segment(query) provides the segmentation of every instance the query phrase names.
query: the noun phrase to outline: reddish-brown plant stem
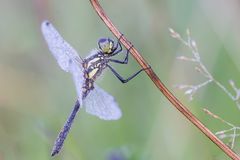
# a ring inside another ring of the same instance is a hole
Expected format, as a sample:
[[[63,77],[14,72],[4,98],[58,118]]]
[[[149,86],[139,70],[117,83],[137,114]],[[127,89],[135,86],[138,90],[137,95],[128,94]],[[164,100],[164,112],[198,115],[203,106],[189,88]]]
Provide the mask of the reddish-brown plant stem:
[[[220,140],[206,127],[182,104],[165,86],[158,77],[152,69],[147,69],[149,70],[145,70],[146,73],[156,86],[164,95],[175,107],[177,109],[192,123],[203,133],[223,151],[232,159],[236,160],[240,160],[240,159],[236,153],[235,153],[226,145]],[[120,37],[122,33],[120,33],[118,29],[115,27],[102,8],[99,3],[98,0],[90,0],[91,3],[93,7],[99,16],[102,20],[107,26],[114,35],[119,38]],[[148,64],[135,48],[133,47],[130,51],[132,55],[142,68],[146,68],[150,66]],[[123,45],[127,48],[131,48],[131,44],[123,35],[120,40]]]

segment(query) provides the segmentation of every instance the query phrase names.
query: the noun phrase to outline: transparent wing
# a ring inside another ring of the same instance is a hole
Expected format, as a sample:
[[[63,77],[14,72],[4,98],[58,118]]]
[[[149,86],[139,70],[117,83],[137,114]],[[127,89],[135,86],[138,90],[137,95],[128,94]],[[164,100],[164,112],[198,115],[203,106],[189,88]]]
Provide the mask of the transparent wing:
[[[50,50],[53,55],[57,61],[59,65],[64,71],[68,72],[70,69],[70,63],[73,61],[80,61],[81,63],[81,60],[78,54],[62,37],[50,22],[46,21],[44,21],[41,26],[42,32]]]
[[[78,94],[80,106],[82,103],[82,85],[84,82],[83,69],[81,63],[81,59],[78,54],[62,37],[50,22],[46,21],[44,21],[41,27],[43,35],[46,41],[51,52],[57,61],[59,65],[64,71],[69,72],[72,74]]]
[[[75,64],[77,63],[72,63],[70,66],[70,71],[72,74],[76,89],[78,96],[78,100],[80,104],[81,107],[82,105],[82,87],[84,83],[85,79],[84,78],[83,69],[79,63]]]
[[[93,115],[97,116],[101,119],[106,120],[116,120],[120,118],[122,114],[121,115],[121,111],[113,96],[112,96],[99,87],[95,85],[95,89],[91,91],[84,101],[83,104],[85,107],[87,112]]]

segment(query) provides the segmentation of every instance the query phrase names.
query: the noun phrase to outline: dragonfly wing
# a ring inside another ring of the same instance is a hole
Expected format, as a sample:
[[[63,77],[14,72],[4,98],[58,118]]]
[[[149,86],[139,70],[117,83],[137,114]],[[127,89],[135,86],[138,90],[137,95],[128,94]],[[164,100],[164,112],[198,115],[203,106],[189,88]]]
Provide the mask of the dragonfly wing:
[[[70,71],[72,74],[76,89],[78,96],[78,100],[80,104],[81,107],[82,105],[82,87],[85,81],[84,77],[83,70],[78,64],[73,63],[71,64],[70,65]]]
[[[95,85],[95,89],[91,91],[84,101],[83,104],[85,107],[87,112],[93,115],[97,116],[101,119],[106,120],[116,120],[120,118],[122,114],[120,109],[113,96],[112,96],[99,87]]]
[[[59,65],[64,71],[68,72],[70,69],[70,64],[72,61],[76,61],[80,60],[81,61],[79,56],[77,52],[74,49],[74,48],[69,45],[62,37],[50,22],[46,21],[44,21],[41,26],[42,32],[50,50],[53,55],[57,61]]]
[[[59,65],[64,71],[69,72],[72,74],[74,80],[78,95],[78,99],[81,106],[82,103],[82,86],[84,82],[83,69],[82,65],[81,64],[81,59],[78,54],[62,37],[50,22],[46,21],[44,21],[41,26],[42,32],[50,50],[53,55],[57,61]]]

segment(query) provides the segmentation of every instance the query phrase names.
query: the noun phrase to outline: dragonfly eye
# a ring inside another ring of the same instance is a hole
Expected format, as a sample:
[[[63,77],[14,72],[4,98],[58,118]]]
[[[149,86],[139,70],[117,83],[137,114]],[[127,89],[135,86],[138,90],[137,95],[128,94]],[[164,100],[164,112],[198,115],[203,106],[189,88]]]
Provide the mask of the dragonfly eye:
[[[100,38],[98,42],[99,48],[104,54],[111,54],[113,50],[114,44],[113,40],[112,40],[108,38],[101,38],[101,40]]]

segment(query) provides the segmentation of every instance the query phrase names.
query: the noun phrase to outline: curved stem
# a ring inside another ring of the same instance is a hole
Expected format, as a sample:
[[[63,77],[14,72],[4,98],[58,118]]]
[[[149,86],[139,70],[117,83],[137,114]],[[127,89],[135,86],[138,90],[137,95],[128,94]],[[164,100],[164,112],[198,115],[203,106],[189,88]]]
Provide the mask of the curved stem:
[[[192,123],[203,133],[213,142],[224,152],[231,158],[235,160],[240,160],[240,159],[236,153],[235,153],[226,145],[220,140],[206,127],[182,104],[165,86],[161,81],[159,78],[151,68],[145,70],[146,73],[156,86],[172,104],[177,109]],[[105,13],[103,9],[99,3],[98,0],[90,0],[91,3],[93,7],[99,16],[113,34],[118,38],[123,34],[114,26],[114,25]],[[140,65],[143,68],[148,68],[149,66],[148,64],[140,54],[133,46],[130,52],[135,59]],[[125,47],[126,48],[130,48],[132,45],[123,35],[120,40],[121,42]]]

